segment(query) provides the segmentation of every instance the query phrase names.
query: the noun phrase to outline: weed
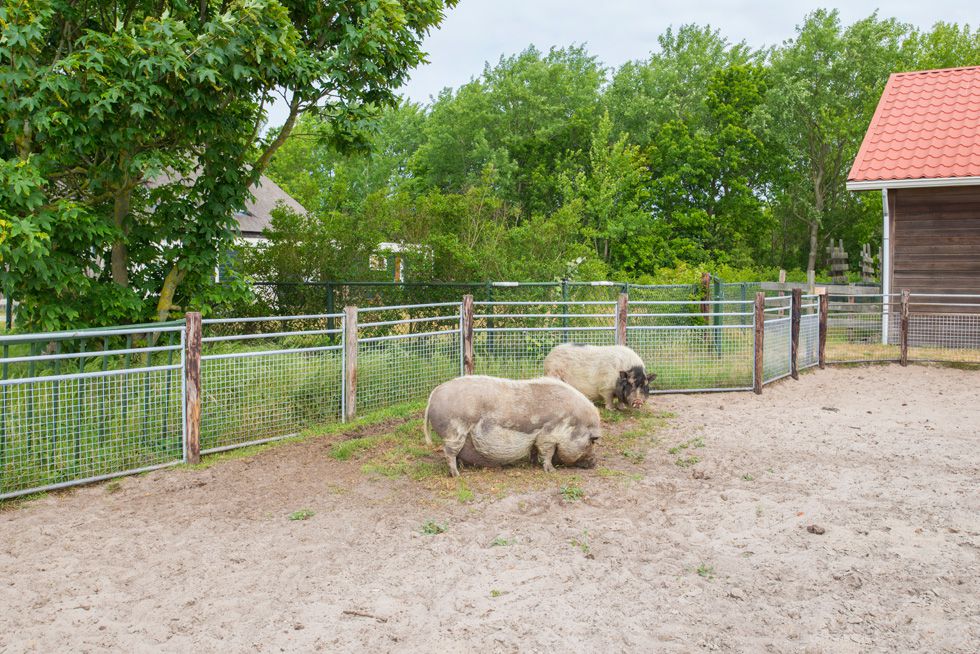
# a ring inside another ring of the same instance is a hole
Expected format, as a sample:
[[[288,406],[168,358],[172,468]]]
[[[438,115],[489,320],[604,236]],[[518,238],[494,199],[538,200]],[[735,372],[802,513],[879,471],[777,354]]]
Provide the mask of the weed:
[[[491,589],[490,594],[491,598],[496,598],[501,596],[508,593],[506,592],[508,591],[503,591],[495,589]]]
[[[421,526],[421,532],[426,535],[437,535],[446,532],[448,527],[445,523],[438,523],[432,520],[428,520]]]
[[[682,451],[689,448],[700,448],[704,447],[704,442],[702,437],[698,437],[679,444],[669,449],[668,452],[673,455],[676,455]]]
[[[645,454],[639,451],[627,448],[625,448],[620,451],[620,454],[634,464],[638,464],[642,463],[645,459]]]
[[[303,521],[307,520],[315,515],[315,512],[309,509],[302,509],[292,513],[288,516],[289,520],[294,521]]]
[[[512,545],[516,543],[516,539],[512,538],[509,539],[502,536],[498,536],[490,542],[490,547],[503,547]]]
[[[570,502],[581,500],[584,496],[584,490],[574,482],[570,482],[560,487],[559,492],[563,499],[564,500]]]
[[[118,492],[121,488],[121,481],[117,479],[109,482],[105,485],[106,492],[111,494]]]
[[[588,541],[589,537],[589,533],[587,531],[583,531],[581,536],[570,539],[569,543],[580,550],[584,554],[588,556],[591,554],[591,548]]]
[[[693,455],[688,457],[682,457],[678,458],[675,462],[676,465],[682,468],[686,468],[692,466],[696,464],[702,460],[697,456]]]
[[[710,580],[714,579],[715,573],[713,566],[708,565],[702,562],[696,570],[696,573],[703,578]]]
[[[753,475],[749,473],[747,473],[742,475],[742,479],[745,481],[752,481],[755,479]]]
[[[475,496],[472,490],[467,486],[465,482],[460,479],[457,483],[457,489],[456,494],[457,500],[461,503],[466,503],[474,501]]]
[[[764,512],[762,505],[757,505],[755,509],[755,513],[758,518],[760,518],[763,516]]]

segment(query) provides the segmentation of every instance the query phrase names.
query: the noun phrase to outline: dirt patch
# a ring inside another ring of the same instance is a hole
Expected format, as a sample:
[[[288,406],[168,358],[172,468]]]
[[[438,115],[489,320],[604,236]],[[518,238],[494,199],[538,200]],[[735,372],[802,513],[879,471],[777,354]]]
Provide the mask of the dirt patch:
[[[339,462],[330,453],[339,436],[297,442],[202,469],[170,470],[124,479],[111,492],[105,484],[45,497],[0,514],[0,651],[332,651],[368,648],[379,651],[693,651],[853,652],[880,651],[974,652],[980,637],[980,381],[976,372],[928,367],[879,366],[819,371],[767,387],[764,393],[655,397],[652,409],[674,415],[638,419],[665,422],[631,459],[610,445],[635,422],[610,424],[600,466],[593,470],[561,470],[550,476],[532,467],[463,473],[475,498],[462,502],[452,479],[369,474],[357,458]],[[305,520],[288,519],[300,509],[314,512]]]

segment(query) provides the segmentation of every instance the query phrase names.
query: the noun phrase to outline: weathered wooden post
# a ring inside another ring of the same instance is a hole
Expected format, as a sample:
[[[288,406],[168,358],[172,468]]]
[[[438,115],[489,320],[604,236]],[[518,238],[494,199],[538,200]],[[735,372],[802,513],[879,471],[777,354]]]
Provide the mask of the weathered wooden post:
[[[462,330],[461,334],[463,351],[463,375],[472,375],[474,372],[474,355],[473,342],[474,312],[473,295],[464,295],[462,303],[462,320],[461,324]]]
[[[825,288],[822,292],[818,291],[819,295],[819,328],[818,351],[818,364],[821,369],[825,368],[825,354],[828,325],[829,299]]]
[[[185,343],[184,362],[185,384],[185,436],[184,453],[185,463],[196,464],[200,462],[201,383],[202,321],[200,312],[187,312],[185,316]]]
[[[617,299],[616,314],[616,326],[615,343],[618,345],[627,345],[627,331],[628,309],[628,293],[620,293]]]
[[[356,414],[357,398],[356,400],[358,373],[358,308],[354,306],[345,306],[344,311],[344,354],[345,396],[344,421],[352,420]]]
[[[910,310],[909,312],[910,289],[903,289],[901,295],[900,332],[901,355],[900,362],[900,366],[907,366],[908,362],[909,326]]]
[[[764,380],[764,334],[765,312],[765,296],[764,292],[757,292],[754,307],[754,355],[753,378],[753,389],[756,394],[761,394]]]
[[[791,375],[793,379],[799,379],[798,362],[799,343],[801,320],[802,294],[802,290],[798,288],[791,290],[792,296],[791,323]]]

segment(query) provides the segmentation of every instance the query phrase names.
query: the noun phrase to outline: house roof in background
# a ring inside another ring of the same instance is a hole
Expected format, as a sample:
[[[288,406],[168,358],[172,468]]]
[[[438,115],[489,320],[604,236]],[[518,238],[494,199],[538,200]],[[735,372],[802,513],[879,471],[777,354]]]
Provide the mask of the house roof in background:
[[[263,175],[256,184],[249,188],[253,199],[247,200],[244,210],[235,213],[241,235],[248,237],[259,237],[264,229],[271,225],[273,209],[281,202],[288,208],[298,213],[307,213],[305,208],[271,179]],[[164,173],[146,183],[147,187],[154,188],[171,183],[174,178],[171,174]],[[180,177],[183,184],[191,185],[196,178],[196,172]]]
[[[980,66],[973,67],[897,73],[890,76],[848,177],[848,189],[896,187],[886,182],[899,182],[898,186],[924,185],[919,180],[943,180],[939,185],[965,183],[980,184]]]
[[[246,202],[245,211],[235,213],[239,223],[239,228],[243,236],[259,236],[263,230],[271,225],[273,209],[281,202],[288,208],[298,213],[306,213],[306,209],[272,180],[263,175],[257,184],[250,189],[254,199]]]

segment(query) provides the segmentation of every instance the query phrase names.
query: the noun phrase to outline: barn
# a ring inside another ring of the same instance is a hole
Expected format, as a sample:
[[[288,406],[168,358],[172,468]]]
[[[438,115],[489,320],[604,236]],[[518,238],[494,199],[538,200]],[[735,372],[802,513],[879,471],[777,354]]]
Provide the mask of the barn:
[[[883,294],[896,293],[905,288],[919,294],[980,294],[980,66],[974,67],[895,73],[889,78],[848,177],[847,188],[853,191],[879,191],[883,200]]]

